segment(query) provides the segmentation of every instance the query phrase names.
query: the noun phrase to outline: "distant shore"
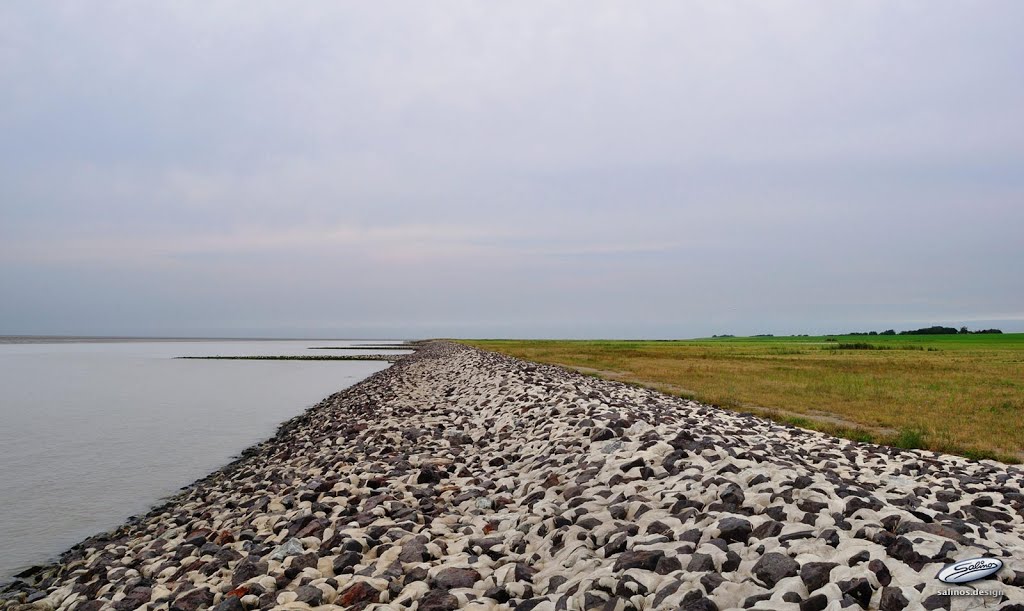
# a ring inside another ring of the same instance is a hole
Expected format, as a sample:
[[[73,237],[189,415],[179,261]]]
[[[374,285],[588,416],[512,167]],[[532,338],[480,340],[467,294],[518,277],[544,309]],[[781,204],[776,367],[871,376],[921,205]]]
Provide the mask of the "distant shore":
[[[378,361],[397,362],[406,355],[403,354],[367,354],[363,355],[269,355],[247,356],[180,356],[174,358],[189,360],[270,360],[274,361],[287,360],[312,361]]]
[[[23,335],[0,335],[0,344],[7,343],[91,343],[114,342],[212,342],[237,341],[374,341],[369,340],[338,338],[293,338],[271,337],[216,337],[204,336],[200,337],[124,336],[99,336]],[[394,340],[398,346],[406,344],[406,340]],[[375,340],[379,341],[393,341],[391,340]]]

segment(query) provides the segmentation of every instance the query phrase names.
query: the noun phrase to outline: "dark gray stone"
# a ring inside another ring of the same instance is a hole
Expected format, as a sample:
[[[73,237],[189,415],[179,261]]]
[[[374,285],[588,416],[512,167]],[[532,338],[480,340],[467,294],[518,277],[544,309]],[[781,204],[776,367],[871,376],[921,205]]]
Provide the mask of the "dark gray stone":
[[[922,602],[922,606],[929,611],[933,611],[937,609],[943,609],[948,611],[951,607],[951,597],[936,594],[925,598]]]
[[[614,565],[613,570],[617,572],[629,569],[637,568],[649,571],[654,571],[657,565],[659,560],[665,556],[664,551],[627,551],[619,555]]]
[[[874,573],[878,581],[881,586],[888,586],[891,582],[892,578],[891,573],[883,561],[875,559],[868,562],[868,569],[873,573]]]
[[[682,569],[681,562],[678,557],[672,557],[664,556],[658,560],[655,568],[655,572],[662,575],[669,574]]]
[[[402,550],[399,555],[398,559],[404,563],[414,563],[423,562],[429,559],[430,555],[424,543],[416,538],[402,545]]]
[[[719,574],[712,571],[701,576],[700,581],[706,592],[710,594],[720,585],[724,582],[724,578]]]
[[[737,542],[746,543],[751,535],[753,529],[751,523],[747,520],[735,517],[727,517],[719,522],[720,537],[728,542]]]
[[[126,596],[115,604],[114,608],[119,611],[128,611],[133,610],[150,602],[152,595],[152,590],[147,587],[137,587],[129,592]],[[32,596],[25,600],[28,603],[35,602],[38,598],[34,600]],[[41,592],[43,596],[39,598],[45,598],[47,593]]]
[[[880,597],[879,606],[879,611],[901,611],[909,605],[909,600],[903,594],[900,588],[894,587],[883,587]]]
[[[317,606],[321,604],[323,600],[323,591],[314,586],[308,585],[304,585],[295,590],[297,596],[295,601],[306,603],[312,606]]]
[[[236,587],[256,577],[266,575],[269,568],[268,563],[263,561],[255,563],[245,559],[236,566],[232,576],[231,583],[232,587]]]
[[[518,562],[515,564],[514,575],[515,580],[521,582],[532,582],[534,576],[539,570],[522,562]]]
[[[678,580],[673,580],[673,581],[660,589],[655,596],[653,603],[655,608],[659,608],[665,599],[676,593],[683,583]]]
[[[752,531],[752,536],[757,539],[764,539],[778,536],[783,529],[783,523],[773,520],[769,520],[764,522]]]
[[[838,583],[841,592],[855,601],[863,608],[867,608],[873,594],[874,590],[866,578],[858,578],[848,581],[842,581]]]
[[[436,586],[443,589],[464,588],[470,588],[481,578],[480,574],[475,570],[466,568],[445,568],[438,572],[435,576],[433,580]]]
[[[215,607],[215,611],[244,611],[244,608],[238,596],[228,596],[219,604]]]
[[[799,607],[800,611],[821,611],[827,607],[829,600],[824,594],[816,594],[800,602]]]
[[[353,551],[348,551],[340,554],[333,560],[333,569],[335,574],[342,574],[354,572],[354,568],[359,562],[361,558],[361,554]]]
[[[797,575],[800,569],[800,565],[793,559],[788,556],[775,552],[769,552],[760,558],[755,564],[753,568],[754,575],[769,587],[773,587],[780,581],[785,578]]]
[[[680,611],[719,611],[718,606],[713,601],[701,595],[690,600],[684,600],[682,605],[677,609]]]
[[[716,569],[713,558],[709,555],[701,553],[694,553],[691,557],[690,561],[687,567],[687,571],[694,572],[704,572],[715,571]]]
[[[870,554],[866,550],[862,550],[849,558],[848,562],[848,566],[852,567],[869,560]]]
[[[813,592],[827,584],[829,581],[830,572],[839,565],[832,562],[806,562],[800,569],[800,575],[801,579],[807,588],[808,592]]]
[[[203,588],[196,588],[176,598],[170,607],[170,611],[194,611],[212,606],[214,599],[214,593],[207,589]]]

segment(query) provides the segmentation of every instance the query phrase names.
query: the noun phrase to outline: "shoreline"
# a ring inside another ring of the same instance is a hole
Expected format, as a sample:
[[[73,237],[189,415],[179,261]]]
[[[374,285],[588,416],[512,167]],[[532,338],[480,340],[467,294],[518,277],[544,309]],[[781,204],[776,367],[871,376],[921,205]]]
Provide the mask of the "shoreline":
[[[486,609],[627,608],[823,608],[833,602],[899,608],[942,603],[936,572],[947,561],[986,554],[1000,556],[1007,565],[997,577],[971,585],[1002,592],[1008,601],[1024,602],[1024,471],[1003,464],[852,442],[561,369],[440,341],[408,347],[419,350],[283,423],[274,436],[243,451],[240,457],[118,529],[86,539],[49,564],[0,589],[0,608],[53,609],[149,608],[153,609],[350,608]]]
[[[198,337],[176,336],[99,336],[77,335],[0,335],[0,344],[33,344],[64,343],[134,343],[157,342],[181,342],[185,343],[204,342],[244,342],[261,341],[265,342],[292,341],[308,342],[339,341],[372,341],[363,339],[329,338],[300,338],[264,337],[214,337],[202,336]],[[384,339],[376,341],[389,341],[404,342],[396,345],[408,345],[420,340],[390,340]]]
[[[269,355],[245,356],[223,356],[219,355],[209,356],[179,356],[173,358],[181,360],[247,360],[276,361],[285,360],[308,361],[384,361],[394,363],[402,359],[407,354],[368,354],[366,355]]]

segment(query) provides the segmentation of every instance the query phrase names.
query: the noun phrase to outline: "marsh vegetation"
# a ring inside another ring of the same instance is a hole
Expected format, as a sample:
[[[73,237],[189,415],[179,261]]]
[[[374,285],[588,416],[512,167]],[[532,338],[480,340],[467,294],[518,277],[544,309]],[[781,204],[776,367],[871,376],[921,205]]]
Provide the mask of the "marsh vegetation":
[[[729,409],[753,413],[796,426],[811,428],[850,439],[953,453],[972,458],[991,458],[1020,463],[1024,455],[1024,334],[983,334],[901,335],[852,336],[728,337],[673,341],[473,340],[465,343],[531,360],[566,366],[591,374],[691,397]]]

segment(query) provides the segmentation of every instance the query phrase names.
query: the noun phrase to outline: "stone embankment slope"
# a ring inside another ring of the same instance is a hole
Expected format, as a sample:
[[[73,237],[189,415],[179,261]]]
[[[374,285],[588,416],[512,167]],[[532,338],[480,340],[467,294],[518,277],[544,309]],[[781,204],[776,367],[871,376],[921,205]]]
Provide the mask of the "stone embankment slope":
[[[248,450],[243,458],[187,489],[168,504],[110,534],[87,540],[66,554],[59,564],[37,570],[5,593],[10,608],[115,609],[395,608],[434,611],[459,608],[539,610],[574,609],[849,609],[1024,608],[1024,472],[1002,464],[853,443],[637,388],[437,341],[394,366],[327,400],[282,426],[277,436]],[[1007,565],[994,577],[970,585],[1003,594],[987,597],[946,597],[934,575],[945,562],[982,555],[999,556]]]

